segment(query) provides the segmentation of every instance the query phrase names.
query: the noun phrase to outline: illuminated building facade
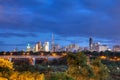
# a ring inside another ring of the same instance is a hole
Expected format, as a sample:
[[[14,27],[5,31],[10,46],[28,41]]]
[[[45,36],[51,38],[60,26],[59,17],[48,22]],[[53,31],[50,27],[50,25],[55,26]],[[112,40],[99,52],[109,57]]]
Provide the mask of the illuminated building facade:
[[[45,42],[44,45],[44,50],[45,52],[49,52],[50,50],[49,46],[49,42]]]
[[[29,43],[28,43],[26,52],[27,51],[31,51],[31,48]]]
[[[42,47],[41,42],[38,42],[35,46],[35,52],[37,52],[41,51]]]
[[[114,46],[113,47],[113,52],[120,52],[120,45],[116,45]]]

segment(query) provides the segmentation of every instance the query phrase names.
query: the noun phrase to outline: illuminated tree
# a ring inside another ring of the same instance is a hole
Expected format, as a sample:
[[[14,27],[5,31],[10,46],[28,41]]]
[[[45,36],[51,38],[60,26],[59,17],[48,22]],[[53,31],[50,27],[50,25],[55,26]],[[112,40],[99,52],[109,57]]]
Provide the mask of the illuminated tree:
[[[0,77],[0,80],[9,80],[6,78]]]
[[[13,67],[13,63],[8,60],[7,60],[0,58],[0,68],[8,68],[9,70],[13,70],[14,68]]]
[[[98,58],[94,60],[93,60],[91,64],[94,74],[94,78],[92,79],[97,80],[108,80],[109,76],[109,71],[106,65],[102,64],[100,59]]]
[[[0,72],[1,76],[5,77],[9,77],[9,76],[14,69],[13,67],[13,63],[8,60],[7,60],[0,58]]]
[[[11,75],[9,79],[12,80],[45,80],[44,75],[44,74],[37,73],[33,73],[26,71],[28,72],[24,72],[22,73],[16,72]]]
[[[78,53],[76,54],[69,54],[68,57],[67,64],[68,62],[68,67],[67,74],[72,77],[76,80],[108,80],[109,76],[109,72],[107,71],[110,71],[106,68],[108,67],[102,64],[100,59],[98,59],[98,58],[90,62],[92,63],[90,64],[87,63],[88,61],[86,56],[82,53]]]
[[[46,79],[47,80],[74,80],[65,73],[61,72],[56,72],[54,73],[50,73],[49,77],[47,74]]]
[[[45,74],[36,73],[38,72],[32,73],[28,71],[20,73],[21,72],[15,72],[13,67],[13,63],[9,61],[4,59],[0,59],[0,77],[1,75],[0,80],[45,80],[44,75]]]
[[[67,74],[72,77],[76,80],[88,80],[94,76],[92,75],[94,75],[91,67],[87,64],[87,60],[86,56],[81,53],[77,53],[79,54],[69,54],[68,57],[67,64],[68,62],[68,67]]]

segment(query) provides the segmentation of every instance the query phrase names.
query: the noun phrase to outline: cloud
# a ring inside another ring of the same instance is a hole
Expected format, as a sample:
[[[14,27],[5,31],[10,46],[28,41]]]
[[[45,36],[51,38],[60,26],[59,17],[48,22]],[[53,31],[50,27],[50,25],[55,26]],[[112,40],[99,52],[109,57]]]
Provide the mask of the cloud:
[[[44,32],[42,33],[49,32],[53,32],[58,35],[71,37],[72,36],[86,36],[86,37],[90,36],[94,36],[99,38],[118,39],[120,40],[119,36],[120,32],[119,29],[120,22],[119,24],[120,18],[120,9],[119,11],[120,5],[119,6],[120,1],[118,0],[16,0],[0,0],[1,4],[0,19],[0,29],[5,30],[5,29],[9,29],[17,31],[34,32]],[[14,33],[10,35],[9,34],[5,34],[5,35],[10,36],[12,35],[22,37],[26,36],[28,35],[20,34],[14,34]]]
[[[13,33],[6,32],[8,33],[0,33],[0,37],[6,38],[11,37],[37,37],[37,35],[32,33],[19,33],[11,32]]]
[[[15,43],[11,43],[8,41],[0,41],[0,51],[13,51],[13,49],[17,48],[19,50],[26,50],[26,47],[29,42],[30,45],[32,49],[35,45],[36,43],[36,41],[32,40],[28,40],[30,41],[16,43],[14,42]]]
[[[37,42],[33,41],[30,41],[22,43],[21,42],[19,43],[8,43],[4,41],[0,41],[0,46],[17,46],[15,47],[25,46],[23,47],[27,46],[28,43],[32,45],[32,46]]]

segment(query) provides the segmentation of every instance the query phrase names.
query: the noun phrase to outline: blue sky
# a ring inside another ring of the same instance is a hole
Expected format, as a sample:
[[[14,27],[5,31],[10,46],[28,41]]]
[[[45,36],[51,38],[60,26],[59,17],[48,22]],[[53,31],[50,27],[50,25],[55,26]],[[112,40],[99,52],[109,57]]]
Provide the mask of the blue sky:
[[[0,51],[7,50],[5,51],[12,50],[16,47],[20,49],[25,49],[28,42],[32,45],[36,43],[38,41],[43,41],[41,42],[47,41],[51,41],[52,32],[55,36],[55,42],[61,44],[61,46],[68,45],[68,44],[76,42],[77,43],[81,46],[88,46],[88,39],[91,35],[95,40],[96,42],[98,41],[104,44],[108,44],[110,46],[117,44],[120,44],[120,21],[120,0],[0,0]]]

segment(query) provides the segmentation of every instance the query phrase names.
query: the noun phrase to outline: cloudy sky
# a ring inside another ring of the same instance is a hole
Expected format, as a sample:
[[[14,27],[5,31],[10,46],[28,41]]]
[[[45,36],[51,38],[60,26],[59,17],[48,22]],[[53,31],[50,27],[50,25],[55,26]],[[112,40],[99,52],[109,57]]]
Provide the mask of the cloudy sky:
[[[27,43],[30,43],[32,47],[37,41],[42,41],[42,42],[46,41],[50,41],[51,43],[52,32],[54,35],[55,43],[59,43],[62,46],[67,45],[71,43],[76,43],[80,45],[81,46],[88,46],[88,39],[91,35],[97,43],[97,40],[103,44],[106,44],[110,46],[117,44],[120,44],[120,0],[0,0],[0,51],[6,50],[7,51],[17,47],[19,50],[27,48],[26,47]]]

